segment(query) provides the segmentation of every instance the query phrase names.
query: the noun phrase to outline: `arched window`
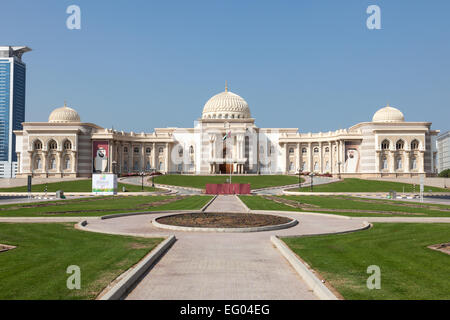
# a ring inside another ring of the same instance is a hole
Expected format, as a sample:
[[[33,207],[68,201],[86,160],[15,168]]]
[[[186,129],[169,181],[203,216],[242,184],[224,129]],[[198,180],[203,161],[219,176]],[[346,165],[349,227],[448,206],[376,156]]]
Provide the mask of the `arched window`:
[[[234,113],[233,115],[232,113],[231,118],[234,119],[235,117]]]
[[[326,147],[325,150],[326,153],[329,153],[330,149],[329,151],[329,147]]]
[[[183,168],[183,164],[181,163],[177,165],[177,170],[178,172],[182,172]]]
[[[50,161],[49,169],[53,169],[52,170],[56,169],[56,160],[53,156],[50,160]]]
[[[136,161],[134,163],[133,169],[134,171],[138,171],[139,169],[139,163],[140,162]]]
[[[396,144],[396,150],[403,150],[404,148],[404,141],[402,140],[398,140]]]
[[[411,150],[418,150],[419,148],[419,141],[415,139],[415,141],[414,139],[411,143]]]
[[[313,149],[314,153],[319,153],[319,149],[320,148],[316,147]]]
[[[128,152],[128,148],[126,147],[123,148],[125,154],[126,153]]]
[[[302,153],[305,154],[307,153],[307,149],[306,148],[302,148]]]
[[[319,167],[318,166],[318,162],[315,162],[314,165],[314,171],[318,171]]]
[[[159,169],[160,171],[164,171],[164,163],[163,162],[159,162]]]
[[[134,147],[133,151],[134,149],[134,153],[139,153],[139,147]]]
[[[390,144],[388,140],[383,140],[383,142],[381,144],[381,149],[384,150],[388,150],[390,145]]]
[[[396,159],[396,165],[397,169],[402,169],[402,160],[400,157]]]
[[[306,165],[305,161],[304,163],[303,161],[301,165],[301,170],[304,171],[305,171]]]
[[[72,149],[72,145],[70,141],[68,140],[66,140],[63,145],[65,151],[66,150],[70,150]]]
[[[40,169],[42,168],[42,164],[41,159],[40,157],[36,157],[35,162],[35,169]]]
[[[417,161],[416,157],[412,157],[411,160],[411,169],[417,169]]]
[[[127,171],[128,169],[128,165],[127,161],[124,161],[124,171]]]
[[[194,147],[192,146],[190,146],[190,154],[194,154]]]
[[[164,151],[164,148],[163,147],[159,147],[159,152],[161,155]]]
[[[292,171],[290,172],[294,171],[294,166],[293,162],[290,162],[289,165],[289,171]]]
[[[289,154],[294,154],[294,148],[289,148]]]
[[[229,115],[228,117],[228,114],[225,114],[224,118],[227,119],[228,119]]]
[[[218,119],[222,119],[222,114],[219,114],[218,117]]]
[[[34,149],[37,150],[41,150],[42,148],[42,142],[40,140],[36,140],[34,143]]]
[[[66,169],[66,170],[71,168],[70,157],[66,157],[65,160],[64,168]]]
[[[184,156],[183,155],[183,148],[180,146],[178,149],[179,158],[180,157]]]
[[[386,157],[383,157],[382,162],[382,169],[386,169],[388,168],[388,164],[387,159]]]
[[[49,149],[52,150],[56,150],[57,148],[57,142],[53,140],[51,140],[48,145]]]
[[[329,161],[326,161],[326,164],[325,169],[328,170],[329,170]]]
[[[146,153],[149,154],[151,153],[151,148],[149,147],[146,148]]]
[[[148,161],[147,160],[146,166],[146,170],[149,171],[151,170],[150,162]]]

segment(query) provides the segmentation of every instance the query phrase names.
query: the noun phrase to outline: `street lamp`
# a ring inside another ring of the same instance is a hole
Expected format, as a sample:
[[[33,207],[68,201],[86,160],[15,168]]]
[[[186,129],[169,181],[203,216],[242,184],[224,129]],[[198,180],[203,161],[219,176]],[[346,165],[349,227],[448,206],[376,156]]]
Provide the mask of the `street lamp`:
[[[312,193],[313,191],[313,178],[315,174],[312,172],[310,174],[311,182],[310,189]]]
[[[143,171],[140,172],[141,180],[141,191],[144,191],[144,180],[145,172]]]

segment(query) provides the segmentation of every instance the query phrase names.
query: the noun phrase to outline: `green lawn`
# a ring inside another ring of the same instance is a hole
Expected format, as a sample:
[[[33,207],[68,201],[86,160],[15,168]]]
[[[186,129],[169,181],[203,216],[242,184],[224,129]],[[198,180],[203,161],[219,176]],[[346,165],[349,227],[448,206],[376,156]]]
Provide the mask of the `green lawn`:
[[[345,299],[421,299],[450,299],[450,256],[427,248],[428,245],[450,242],[450,224],[418,224],[376,223],[373,228],[368,230],[349,234],[305,237],[295,238],[283,238],[286,244],[335,288],[340,292]],[[366,285],[367,278],[371,275],[366,273],[369,265],[378,265],[381,270],[381,289],[369,290]]]
[[[244,203],[252,210],[274,210],[287,211],[314,212],[352,216],[377,216],[382,217],[401,216],[424,217],[450,217],[450,205],[443,205],[413,202],[361,198],[348,196],[289,196],[273,197],[278,201],[288,200],[288,204],[278,202],[267,199],[261,196],[240,196]],[[289,204],[297,204],[301,207],[294,207]]]
[[[92,179],[86,179],[84,180],[78,180],[57,182],[45,184],[40,184],[32,185],[32,192],[45,192],[45,187],[47,184],[47,192],[55,192],[58,190],[62,190],[66,192],[92,192]],[[128,184],[124,184],[119,182],[118,185],[118,192],[122,192],[122,187],[125,187],[127,192],[138,192],[142,191],[141,186]],[[22,187],[0,188],[0,192],[27,192],[27,186],[20,186]],[[144,191],[149,192],[158,191],[158,189],[150,187],[144,186]]]
[[[229,175],[215,176],[182,175],[162,175],[154,178],[155,183],[178,186],[192,187],[196,188],[205,189],[206,183],[225,183],[228,178],[229,180]],[[252,189],[256,189],[274,186],[292,185],[298,183],[298,177],[283,175],[271,175],[249,176],[238,176],[232,175],[232,183],[250,183]]]
[[[0,253],[0,300],[13,299],[93,299],[112,281],[119,275],[135,264],[164,239],[155,239],[119,236],[80,231],[73,228],[73,224],[16,224],[2,223],[0,227],[0,243],[18,246],[14,249]],[[66,274],[67,266],[76,265],[80,267],[81,275],[81,290],[69,290],[65,284],[70,274]]]
[[[213,197],[209,196],[191,196],[183,198],[172,196],[109,196],[107,197],[97,197],[77,199],[42,202],[2,205],[0,207],[0,217],[40,217],[44,216],[49,217],[72,216],[100,216],[128,212],[134,212],[164,210],[199,210]]]
[[[318,185],[313,187],[313,192],[388,192],[392,190],[399,192],[414,192],[418,193],[420,190],[420,185],[416,185],[414,190],[414,184],[409,184],[396,182],[372,180],[366,180],[354,178],[347,178],[342,181],[332,183],[323,185]],[[450,189],[439,188],[435,187],[425,186],[423,191],[430,192],[428,191],[437,192],[450,192]],[[289,190],[291,191],[310,192],[310,186],[299,188]]]

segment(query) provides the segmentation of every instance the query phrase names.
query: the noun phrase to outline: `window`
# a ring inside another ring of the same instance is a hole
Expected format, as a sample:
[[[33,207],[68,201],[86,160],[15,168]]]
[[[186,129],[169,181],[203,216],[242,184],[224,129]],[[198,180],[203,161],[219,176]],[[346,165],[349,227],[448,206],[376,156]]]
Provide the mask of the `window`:
[[[64,143],[63,148],[64,146],[64,150],[70,150],[72,149],[72,145],[70,141],[66,140]]]
[[[65,163],[64,167],[66,170],[71,168],[70,157],[66,157],[65,159]]]
[[[151,170],[150,162],[148,161],[147,160],[146,166],[146,170],[149,171]]]
[[[53,158],[51,158],[50,163],[50,169],[54,170],[55,168],[56,170],[56,160],[53,156]]]
[[[411,150],[418,150],[419,148],[419,144],[418,140],[413,140],[411,143]]]
[[[329,151],[329,147],[326,147],[325,150],[326,153],[329,153],[330,149]]]
[[[134,153],[139,153],[139,148],[138,147],[134,147],[133,151],[134,149]]]
[[[178,153],[179,157],[182,157],[183,155],[183,148],[180,146],[178,149]]]
[[[140,162],[136,161],[134,163],[133,169],[134,171],[138,171],[139,169],[139,163]]]
[[[381,145],[381,149],[384,150],[388,150],[390,145],[389,141],[388,140],[384,140]]]
[[[329,170],[329,161],[326,161],[326,164],[325,169],[328,170]]]
[[[38,156],[35,160],[35,169],[41,169],[42,167],[41,158],[39,157]]]
[[[57,145],[56,141],[52,140],[49,142],[49,149],[51,150],[55,150],[57,149]]]
[[[411,160],[411,169],[417,169],[417,159],[414,157],[412,157]]]
[[[294,154],[294,148],[289,148],[289,154]]]
[[[387,169],[388,167],[387,158],[385,157],[383,157],[382,162],[382,169]]]
[[[179,169],[176,171],[181,172],[182,172],[183,166],[183,164],[181,163],[177,165],[177,169]]]
[[[159,167],[158,167],[160,171],[164,171],[164,166],[163,162],[159,162]]]
[[[314,165],[314,171],[318,171],[319,167],[318,166],[318,162],[315,162]]]
[[[190,154],[194,154],[194,147],[192,146],[190,146]]]
[[[128,148],[126,147],[123,148],[125,154],[126,153],[128,152]]]
[[[127,171],[128,169],[128,165],[127,161],[124,161],[124,171]]]
[[[164,148],[162,147],[159,148],[159,152],[161,155],[164,151]]]
[[[302,162],[301,169],[303,171],[305,171],[306,165],[306,163],[304,162]]]
[[[306,148],[302,148],[302,153],[305,154],[307,153],[307,149]]]
[[[290,162],[289,165],[289,171],[294,171],[294,166],[293,162]]]
[[[397,158],[396,162],[397,168],[398,169],[402,169],[402,160],[401,158]]]
[[[34,142],[34,149],[37,150],[41,150],[42,148],[42,142],[39,140],[38,140]]]
[[[146,148],[146,153],[149,154],[151,153],[151,148],[149,147]]]
[[[403,150],[404,148],[404,141],[402,140],[398,140],[396,144],[396,150]]]
[[[317,147],[314,148],[314,153],[318,153],[319,152],[319,148]]]

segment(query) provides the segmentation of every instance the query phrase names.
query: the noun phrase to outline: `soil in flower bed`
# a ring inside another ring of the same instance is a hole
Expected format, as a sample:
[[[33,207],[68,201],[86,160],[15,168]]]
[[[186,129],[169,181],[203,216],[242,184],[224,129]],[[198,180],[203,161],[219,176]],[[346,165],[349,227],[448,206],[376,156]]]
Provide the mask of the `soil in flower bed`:
[[[187,214],[182,214],[158,218],[157,221],[162,224],[190,227],[219,228],[237,228],[258,227],[284,224],[290,222],[290,218],[283,217],[279,216],[258,214],[238,213],[185,213]]]

